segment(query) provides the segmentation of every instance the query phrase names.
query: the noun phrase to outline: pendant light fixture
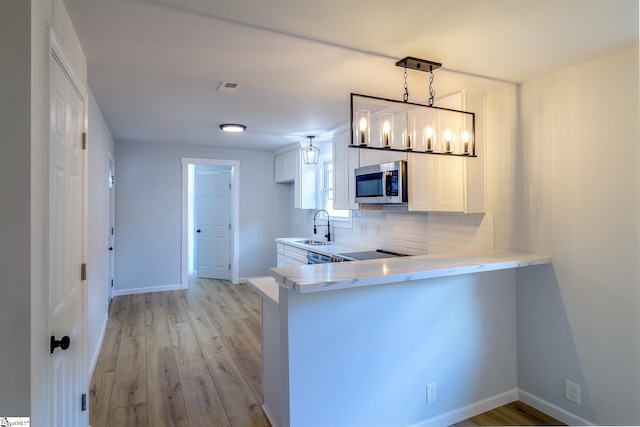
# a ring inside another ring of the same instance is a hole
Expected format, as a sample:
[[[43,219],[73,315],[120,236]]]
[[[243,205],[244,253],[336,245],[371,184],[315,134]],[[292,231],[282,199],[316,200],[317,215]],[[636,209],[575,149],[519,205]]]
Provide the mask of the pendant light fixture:
[[[306,136],[309,140],[309,145],[302,148],[303,162],[308,165],[316,165],[318,162],[320,151],[317,147],[313,146],[313,142],[314,136]]]
[[[407,57],[396,62],[396,66],[404,68],[404,92],[402,101],[351,93],[351,141],[350,146],[355,148],[446,155],[476,157],[474,140],[475,134],[475,113],[434,106],[435,91],[433,90],[434,70],[442,67],[440,63],[412,57]],[[409,102],[409,93],[407,81],[407,69],[429,73],[428,92],[428,101],[426,105]]]

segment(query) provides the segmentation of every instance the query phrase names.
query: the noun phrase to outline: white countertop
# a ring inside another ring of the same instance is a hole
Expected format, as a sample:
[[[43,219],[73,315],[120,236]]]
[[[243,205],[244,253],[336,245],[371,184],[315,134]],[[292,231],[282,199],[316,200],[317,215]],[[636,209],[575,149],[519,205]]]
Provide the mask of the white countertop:
[[[486,251],[441,255],[424,255],[363,261],[357,261],[272,268],[271,273],[279,285],[300,294],[386,284],[391,283],[490,271],[551,263],[551,258],[544,255],[494,250]]]
[[[322,241],[325,239],[317,238],[289,237],[291,238],[276,238],[276,242],[282,243],[320,254],[331,256],[331,255],[370,250],[376,250],[369,247],[360,246],[348,244],[348,245],[333,242],[329,242],[324,245],[311,245],[300,243],[298,242],[305,240],[315,240]]]

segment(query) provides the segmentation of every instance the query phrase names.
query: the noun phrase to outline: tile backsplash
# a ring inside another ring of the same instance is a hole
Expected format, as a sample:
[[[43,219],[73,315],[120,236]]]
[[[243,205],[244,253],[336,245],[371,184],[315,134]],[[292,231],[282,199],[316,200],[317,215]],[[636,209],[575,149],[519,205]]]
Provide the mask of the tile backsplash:
[[[493,249],[493,217],[492,213],[480,214],[436,213],[410,213],[405,210],[384,209],[375,211],[353,211],[353,217],[352,228],[343,228],[338,226],[333,228],[334,237],[337,242],[374,247],[413,255],[428,253],[440,253],[457,252],[467,250],[484,250]]]

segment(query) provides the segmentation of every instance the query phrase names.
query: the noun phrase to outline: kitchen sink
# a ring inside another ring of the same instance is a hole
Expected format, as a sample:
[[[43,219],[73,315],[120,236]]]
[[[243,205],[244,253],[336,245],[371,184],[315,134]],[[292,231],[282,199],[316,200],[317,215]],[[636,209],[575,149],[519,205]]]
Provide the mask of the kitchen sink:
[[[320,246],[329,244],[331,243],[321,241],[313,240],[300,240],[296,241],[296,243],[314,246]]]

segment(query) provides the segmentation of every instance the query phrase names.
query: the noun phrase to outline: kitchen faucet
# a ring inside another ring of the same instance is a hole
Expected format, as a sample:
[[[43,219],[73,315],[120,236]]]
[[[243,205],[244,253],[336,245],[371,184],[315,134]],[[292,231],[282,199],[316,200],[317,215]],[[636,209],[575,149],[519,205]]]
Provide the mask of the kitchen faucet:
[[[330,218],[329,213],[325,210],[324,209],[320,209],[314,214],[313,223],[313,234],[317,234],[316,218],[317,216],[320,212],[324,212],[325,213],[327,217],[327,221],[326,225],[327,229],[327,234],[324,236],[327,238],[327,242],[331,242],[330,223]]]

